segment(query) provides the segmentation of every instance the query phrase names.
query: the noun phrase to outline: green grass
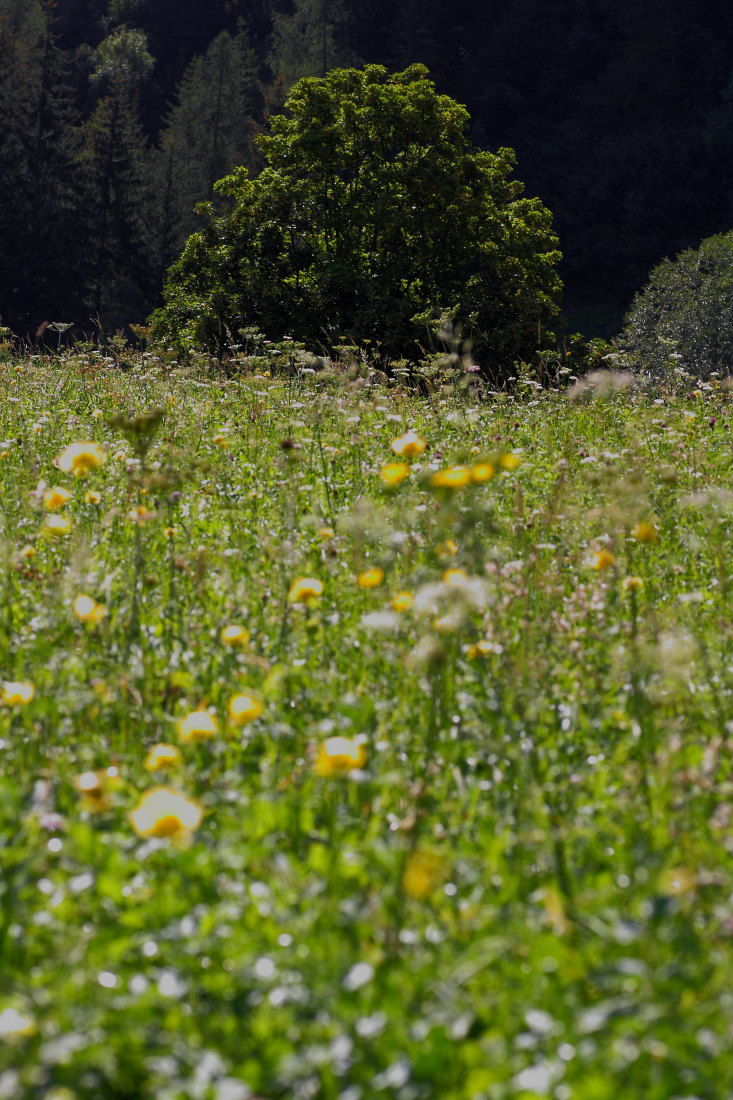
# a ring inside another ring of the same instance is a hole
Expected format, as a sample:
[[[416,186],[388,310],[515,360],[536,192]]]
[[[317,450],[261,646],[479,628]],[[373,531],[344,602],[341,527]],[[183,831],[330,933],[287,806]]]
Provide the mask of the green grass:
[[[0,1097],[22,1100],[310,1100],[538,1100],[720,1100],[732,1090],[733,664],[731,615],[732,413],[725,388],[656,401],[627,391],[584,404],[550,393],[483,400],[459,388],[419,399],[401,390],[304,375],[223,377],[199,368],[166,368],[150,357],[127,373],[71,356],[0,365],[1,681],[34,684],[30,703],[0,706]],[[171,784],[203,808],[201,823],[172,839],[137,836],[129,816],[146,788]],[[389,490],[378,477],[394,440],[410,428],[428,442],[403,483]],[[335,735],[363,744],[364,766],[328,778],[318,773],[319,746]],[[92,439],[107,450],[107,464],[78,479],[53,466],[65,446]],[[43,539],[43,490],[56,484],[71,491],[69,535]],[[484,461],[497,467],[490,480],[440,492],[429,484],[435,470]],[[216,737],[181,744],[177,720],[205,706],[217,717]],[[181,768],[150,775],[145,753],[159,741],[179,747]],[[230,698],[242,692],[262,701],[262,715],[237,728],[226,714]],[[288,601],[292,581],[320,579],[324,594],[307,605]],[[72,603],[82,593],[107,608],[99,624],[78,622]],[[79,775],[117,768],[98,793],[79,794]],[[225,646],[220,631],[234,623],[250,631],[248,648]],[[385,572],[382,584],[364,589],[355,578],[373,566]],[[390,610],[397,592],[414,593],[412,609]],[[639,522],[657,529],[654,542],[633,537]]]

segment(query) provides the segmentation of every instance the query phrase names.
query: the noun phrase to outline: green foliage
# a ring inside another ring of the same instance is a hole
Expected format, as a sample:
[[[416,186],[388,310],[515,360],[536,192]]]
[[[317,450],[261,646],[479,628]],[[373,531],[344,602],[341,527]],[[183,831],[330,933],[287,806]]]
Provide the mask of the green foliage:
[[[448,97],[438,94],[421,65],[390,76],[383,67],[371,65],[363,69],[335,70],[322,79],[306,78],[295,85],[286,102],[287,113],[273,120],[270,135],[257,139],[268,167],[254,180],[244,168],[220,181],[215,190],[230,200],[231,209],[191,237],[168,279],[165,305],[153,318],[156,337],[220,349],[244,327],[254,325],[274,338],[290,334],[314,347],[331,348],[345,337],[354,342],[373,339],[390,355],[415,355],[426,332],[415,316],[454,311],[487,369],[535,352],[540,328],[555,313],[560,284],[554,268],[559,259],[549,213],[539,200],[522,197],[522,184],[512,179],[515,155],[507,148],[495,154],[473,150],[466,135],[468,111]]]
[[[698,248],[685,250],[673,260],[666,259],[651,272],[648,283],[637,296],[627,316],[621,344],[630,354],[638,369],[657,380],[668,378],[681,371],[694,377],[708,378],[713,374],[728,376],[733,372],[733,231],[705,239]]]

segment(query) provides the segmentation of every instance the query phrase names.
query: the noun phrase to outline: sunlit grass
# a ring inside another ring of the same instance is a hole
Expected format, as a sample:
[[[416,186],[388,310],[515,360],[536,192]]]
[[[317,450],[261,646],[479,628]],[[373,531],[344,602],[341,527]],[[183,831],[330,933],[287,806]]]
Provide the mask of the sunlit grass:
[[[0,644],[0,816],[3,842],[0,929],[0,1098],[230,1100],[261,1097],[619,1100],[721,1099],[733,1086],[730,1033],[733,656],[731,649],[731,413],[726,390],[708,385],[689,397],[656,399],[620,389],[589,403],[550,393],[486,399],[459,387],[420,398],[396,388],[272,371],[228,378],[202,367],[167,369],[149,357],[128,374],[74,357],[1,364],[0,461],[3,566]]]

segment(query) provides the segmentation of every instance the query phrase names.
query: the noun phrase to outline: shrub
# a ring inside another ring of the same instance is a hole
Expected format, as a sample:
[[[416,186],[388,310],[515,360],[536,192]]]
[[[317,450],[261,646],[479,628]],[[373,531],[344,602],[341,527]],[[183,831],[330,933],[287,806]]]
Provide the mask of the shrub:
[[[276,339],[288,334],[321,351],[344,342],[376,341],[387,355],[416,357],[426,333],[426,318],[449,315],[457,320],[486,369],[534,354],[543,325],[555,315],[561,286],[555,267],[560,258],[549,212],[538,199],[522,197],[523,185],[511,178],[515,163],[512,149],[492,153],[473,149],[467,137],[468,112],[451,98],[437,93],[423,65],[390,75],[382,66],[335,70],[323,78],[298,81],[286,101],[286,113],[273,121],[270,134],[257,139],[267,165],[256,179],[241,167],[214,186],[228,206],[223,214],[210,209],[208,225],[190,238],[168,276],[164,306],[152,317],[155,337],[220,350],[251,325]]]
[[[638,370],[662,381],[675,368],[704,379],[716,372],[730,376],[733,366],[733,231],[705,239],[698,249],[686,249],[674,259],[666,259],[652,270],[647,284],[636,297],[626,319],[626,326],[621,338],[622,348],[629,353]]]

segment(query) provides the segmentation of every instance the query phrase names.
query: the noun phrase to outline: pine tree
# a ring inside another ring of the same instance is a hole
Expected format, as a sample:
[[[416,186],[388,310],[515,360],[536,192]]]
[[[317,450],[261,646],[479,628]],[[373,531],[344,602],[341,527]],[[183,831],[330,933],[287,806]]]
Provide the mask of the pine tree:
[[[0,293],[9,322],[21,333],[33,332],[41,320],[74,318],[81,306],[76,275],[80,258],[74,246],[78,201],[75,179],[79,132],[63,56],[53,35],[49,10],[35,0],[0,0],[0,162],[3,166],[0,183]]]
[[[87,291],[90,310],[107,331],[140,318],[151,293],[150,232],[150,185],[147,160],[147,144],[140,125],[135,97],[130,88],[115,78],[85,126],[83,158],[83,179],[85,199],[85,234],[88,252]]]
[[[343,0],[294,0],[292,13],[273,12],[273,43],[270,61],[273,72],[283,81],[285,91],[303,76],[324,76],[330,69],[358,64],[360,60],[349,46],[349,10]]]
[[[242,28],[235,37],[224,31],[215,38],[204,55],[196,58],[189,64],[177,92],[178,103],[170,110],[154,161],[158,264],[161,275],[180,250],[183,242],[198,226],[194,209],[197,203],[211,198],[213,184],[238,164],[254,168],[258,160],[252,141],[258,127],[255,119],[261,115],[262,98],[256,74],[256,57],[250,46],[247,31]]]

